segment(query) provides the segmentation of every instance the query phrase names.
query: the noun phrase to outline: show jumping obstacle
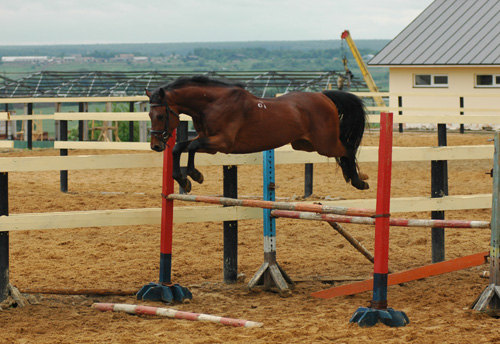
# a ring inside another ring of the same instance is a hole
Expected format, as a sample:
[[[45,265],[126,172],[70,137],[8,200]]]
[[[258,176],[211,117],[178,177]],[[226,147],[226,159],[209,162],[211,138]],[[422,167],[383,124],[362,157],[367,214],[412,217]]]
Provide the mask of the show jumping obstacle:
[[[482,264],[485,262],[486,252],[476,254],[389,275],[388,264],[388,230],[390,225],[412,227],[488,228],[490,223],[482,221],[391,219],[389,214],[390,204],[390,196],[392,136],[392,114],[381,114],[381,128],[379,158],[379,175],[376,210],[337,207],[315,204],[298,204],[274,201],[274,151],[264,151],[264,200],[245,200],[221,197],[169,194],[164,192],[165,200],[171,201],[175,200],[203,202],[228,206],[263,207],[264,217],[264,263],[249,284],[249,288],[261,283],[267,289],[277,288],[281,295],[287,295],[293,283],[276,262],[276,235],[274,222],[276,217],[285,217],[326,221],[331,224],[339,222],[368,224],[375,225],[375,238],[374,279],[350,285],[337,287],[313,293],[315,297],[328,298],[340,295],[348,295],[367,290],[367,286],[373,285],[373,297],[370,308],[361,307],[351,318],[351,322],[357,322],[361,326],[372,326],[379,321],[390,326],[405,326],[409,321],[405,313],[387,307],[387,286],[406,282]],[[497,295],[500,295],[498,279],[498,256],[499,248],[493,248],[499,243],[499,239],[493,240],[493,227],[492,230],[492,246],[490,254],[492,258],[492,274],[489,294],[478,301],[483,305],[490,302],[489,309],[498,309]]]
[[[254,328],[263,326],[263,323],[250,321],[242,319],[236,319],[211,315],[209,314],[194,313],[176,310],[175,309],[136,305],[126,304],[102,303],[94,303],[92,307],[101,311],[125,312],[126,313],[140,315],[153,315],[186,320],[211,322],[229,326],[238,327]]]

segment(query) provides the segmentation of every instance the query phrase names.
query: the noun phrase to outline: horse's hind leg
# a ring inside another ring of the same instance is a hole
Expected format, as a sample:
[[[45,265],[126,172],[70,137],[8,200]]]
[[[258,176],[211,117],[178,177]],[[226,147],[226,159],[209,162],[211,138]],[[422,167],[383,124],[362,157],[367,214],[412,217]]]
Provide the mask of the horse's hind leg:
[[[360,177],[355,159],[352,155],[342,156],[344,157],[337,158],[337,161],[342,170],[346,182],[350,181],[353,186],[358,189],[364,190],[369,188],[369,184],[363,181]],[[367,179],[365,174],[362,174],[363,179]]]

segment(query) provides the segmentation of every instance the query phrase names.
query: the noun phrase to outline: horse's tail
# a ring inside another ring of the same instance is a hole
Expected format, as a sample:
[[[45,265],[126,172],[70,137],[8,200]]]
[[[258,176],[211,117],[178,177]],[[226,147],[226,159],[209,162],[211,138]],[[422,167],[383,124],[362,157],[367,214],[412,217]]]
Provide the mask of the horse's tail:
[[[323,92],[328,98],[332,100],[337,107],[340,121],[340,140],[347,151],[347,157],[342,157],[336,158],[337,162],[343,170],[344,177],[347,182],[352,181],[354,186],[361,188],[367,188],[362,183],[357,186],[359,178],[357,169],[356,158],[357,151],[363,136],[365,128],[367,116],[363,102],[360,98],[353,94],[341,91],[333,91],[328,90]]]

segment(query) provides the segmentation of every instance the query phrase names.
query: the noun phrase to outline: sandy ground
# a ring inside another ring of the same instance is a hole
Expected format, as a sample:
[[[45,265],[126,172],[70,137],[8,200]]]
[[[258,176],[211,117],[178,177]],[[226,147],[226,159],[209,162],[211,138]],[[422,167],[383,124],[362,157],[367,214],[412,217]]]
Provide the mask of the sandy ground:
[[[265,327],[256,329],[234,328],[217,324],[115,313],[102,313],[90,307],[93,302],[136,303],[164,307],[161,303],[137,301],[134,296],[112,296],[31,294],[32,305],[0,311],[0,343],[321,343],[379,343],[500,343],[499,320],[469,310],[470,305],[488,283],[478,276],[486,265],[389,288],[389,306],[407,313],[411,322],[407,327],[395,329],[381,325],[363,329],[347,322],[358,307],[368,305],[372,292],[326,300],[312,298],[309,293],[345,282],[330,282],[337,277],[370,278],[371,264],[325,223],[278,219],[277,224],[277,256],[280,264],[297,283],[291,297],[285,298],[270,292],[248,292],[245,285],[262,263],[262,220],[240,221],[239,226],[239,272],[246,276],[246,280],[233,285],[222,284],[222,223],[178,224],[174,229],[173,281],[190,288],[194,296],[191,303],[172,306],[181,310],[219,315],[263,322]],[[10,236],[10,280],[22,291],[50,289],[78,289],[137,290],[144,284],[158,279],[159,249],[159,226],[123,226],[61,230],[12,232]],[[69,194],[59,193],[59,172],[9,174],[10,213],[19,213],[150,207],[160,207],[161,169],[136,169],[69,172]],[[430,263],[430,229],[392,228],[390,240],[390,268],[399,271]],[[337,165],[315,165],[314,197],[376,198],[376,164],[364,164],[360,167],[370,176],[371,190],[359,191],[344,183]],[[487,173],[491,167],[492,161],[449,162],[449,190],[451,194],[491,193],[492,179]],[[430,195],[430,162],[420,163],[395,163],[393,169],[392,197]],[[489,249],[489,231],[477,229],[449,229],[446,233],[446,258],[451,259]],[[303,166],[277,166],[277,197],[293,197],[303,195]],[[238,168],[239,196],[257,196],[261,194],[261,168],[244,166]],[[214,195],[222,193],[222,167],[200,168],[205,176],[205,184],[193,186],[193,194]],[[395,146],[437,145],[436,135],[432,133],[395,133]],[[491,144],[492,133],[468,135],[448,134],[448,145]],[[373,228],[359,225],[344,225],[347,229],[369,249],[373,250]],[[490,210],[447,212],[446,218],[459,219],[490,220]],[[57,155],[57,150],[3,152],[2,156]],[[364,145],[377,145],[377,132],[366,133]],[[430,218],[430,213],[397,214],[414,218]],[[78,151],[69,155],[95,153],[118,153]],[[179,201],[176,206],[188,205]]]

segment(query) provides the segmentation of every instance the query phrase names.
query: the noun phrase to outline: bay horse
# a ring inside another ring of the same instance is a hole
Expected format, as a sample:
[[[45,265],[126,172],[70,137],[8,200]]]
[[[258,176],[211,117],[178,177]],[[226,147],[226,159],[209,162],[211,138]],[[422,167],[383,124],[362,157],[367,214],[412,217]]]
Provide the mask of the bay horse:
[[[179,112],[191,116],[198,136],[191,140],[177,143],[173,150],[173,177],[186,192],[191,191],[191,183],[186,176],[199,183],[203,183],[203,175],[195,168],[194,157],[196,152],[241,154],[258,152],[276,148],[291,143],[294,150],[315,151],[327,157],[335,157],[342,170],[345,181],[350,183],[359,190],[368,189],[369,185],[359,177],[356,155],[365,129],[366,113],[361,99],[350,93],[339,91],[309,92],[293,92],[274,98],[259,98],[244,89],[243,85],[227,81],[200,76],[180,78],[152,92],[145,91],[150,100],[151,138],[151,149],[160,152],[166,148],[166,143],[173,131],[179,124]],[[180,167],[180,155],[186,149],[188,154],[187,176],[182,175]]]

